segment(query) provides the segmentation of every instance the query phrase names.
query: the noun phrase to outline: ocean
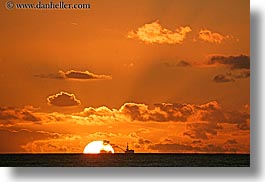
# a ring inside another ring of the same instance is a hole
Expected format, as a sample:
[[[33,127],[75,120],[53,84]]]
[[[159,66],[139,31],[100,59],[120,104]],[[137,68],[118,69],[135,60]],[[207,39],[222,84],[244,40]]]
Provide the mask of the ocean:
[[[250,167],[250,154],[141,154],[117,154],[98,154],[94,155],[88,154],[0,154],[0,166],[3,167]]]

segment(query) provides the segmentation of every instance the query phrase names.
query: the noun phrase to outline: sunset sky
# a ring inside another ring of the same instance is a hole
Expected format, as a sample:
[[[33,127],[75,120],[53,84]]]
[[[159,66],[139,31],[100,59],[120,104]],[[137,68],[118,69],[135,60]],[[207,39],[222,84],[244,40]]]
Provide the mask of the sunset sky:
[[[235,153],[250,153],[250,147],[250,13],[248,0],[222,0],[218,1],[206,0],[135,0],[131,1],[117,0],[113,1],[105,0],[67,0],[63,2],[79,2],[92,4],[90,10],[6,10],[4,0],[0,5],[0,38],[1,42],[0,57],[0,153],[41,152],[83,152],[84,147],[89,143],[96,140],[108,140],[116,152],[123,152],[120,148],[125,148],[127,143],[137,152]],[[39,2],[34,0],[13,0],[13,2]]]

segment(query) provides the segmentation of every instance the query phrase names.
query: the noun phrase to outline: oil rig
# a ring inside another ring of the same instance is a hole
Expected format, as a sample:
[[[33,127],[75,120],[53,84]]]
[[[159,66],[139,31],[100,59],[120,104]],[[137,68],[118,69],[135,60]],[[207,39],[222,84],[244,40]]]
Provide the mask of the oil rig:
[[[125,152],[127,154],[133,154],[134,152],[134,150],[130,149],[129,150],[128,142],[127,145]]]
[[[130,149],[129,150],[128,142],[127,145],[126,149],[125,149],[122,147],[121,146],[112,144],[113,147],[116,148],[120,149],[121,150],[126,154],[133,154],[136,152],[134,150]]]

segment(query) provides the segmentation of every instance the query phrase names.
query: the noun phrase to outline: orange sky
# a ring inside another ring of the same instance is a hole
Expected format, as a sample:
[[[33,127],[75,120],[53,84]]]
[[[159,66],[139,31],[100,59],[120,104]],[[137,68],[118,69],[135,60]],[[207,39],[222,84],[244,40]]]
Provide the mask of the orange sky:
[[[249,146],[250,64],[250,38],[249,1],[245,0],[228,1],[196,0],[181,1],[161,0],[110,1],[106,0],[83,0],[78,2],[91,3],[91,10],[8,10],[4,8],[5,2],[1,2],[0,11],[0,38],[1,42],[0,57],[1,70],[0,75],[0,153],[19,152],[82,152],[87,143],[96,140],[109,140],[112,145],[125,148],[127,142],[138,152],[228,152],[249,153]],[[38,2],[34,1],[14,0],[14,2]],[[118,147],[114,147],[115,152],[122,152]],[[74,2],[69,0],[64,2]]]

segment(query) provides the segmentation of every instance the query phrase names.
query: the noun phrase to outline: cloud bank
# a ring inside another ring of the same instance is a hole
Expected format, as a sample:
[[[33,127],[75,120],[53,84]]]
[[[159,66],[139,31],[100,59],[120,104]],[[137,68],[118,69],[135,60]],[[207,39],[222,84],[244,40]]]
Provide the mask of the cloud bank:
[[[6,146],[3,148],[0,147],[0,151],[11,152],[82,152],[83,148],[90,141],[99,140],[107,140],[116,146],[124,147],[128,141],[131,147],[138,151],[149,152],[208,152],[212,153],[219,152],[249,152],[249,130],[250,123],[249,106],[247,105],[234,111],[224,109],[217,101],[213,101],[203,104],[167,103],[158,103],[151,106],[145,104],[133,103],[126,103],[117,109],[109,108],[104,106],[95,108],[91,107],[85,108],[82,112],[70,114],[54,113],[45,113],[30,107],[19,108],[1,107],[0,112],[0,135],[2,139],[0,142],[0,146]],[[71,94],[60,93],[53,96],[58,98],[67,95],[68,100]],[[7,140],[13,141],[11,143],[5,142]]]
[[[127,121],[154,122],[178,122],[182,123],[185,122],[189,124],[190,133],[185,133],[193,138],[201,138],[208,133],[215,134],[217,129],[221,129],[220,124],[234,124],[237,128],[242,130],[249,129],[249,119],[250,117],[249,110],[245,111],[228,111],[222,108],[220,104],[216,101],[212,101],[205,104],[200,105],[192,104],[168,103],[162,103],[154,104],[154,107],[152,108],[145,104],[131,103],[126,103],[118,109],[110,109],[104,106],[103,107],[95,108],[90,107],[85,109],[81,112],[75,114],[79,116],[93,118],[97,117],[112,120],[119,119]]]

